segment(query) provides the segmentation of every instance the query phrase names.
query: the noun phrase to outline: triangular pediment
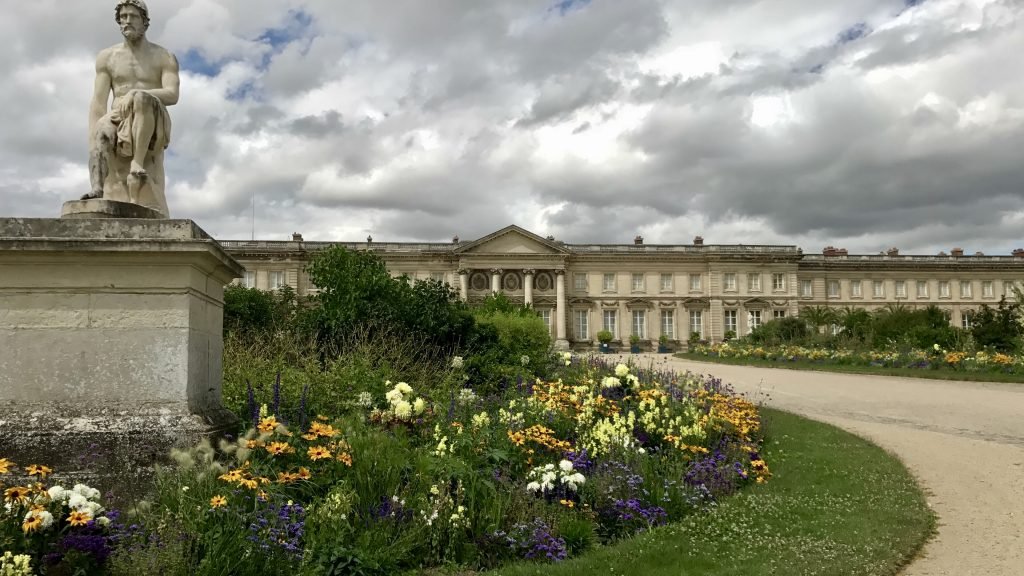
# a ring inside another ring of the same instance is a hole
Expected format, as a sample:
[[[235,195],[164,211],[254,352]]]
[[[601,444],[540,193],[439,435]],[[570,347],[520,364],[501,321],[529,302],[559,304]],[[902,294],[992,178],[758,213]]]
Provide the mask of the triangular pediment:
[[[569,253],[567,249],[561,244],[541,237],[517,226],[512,225],[482,238],[459,247],[455,252],[462,254],[536,254],[541,255],[548,254],[552,255]]]

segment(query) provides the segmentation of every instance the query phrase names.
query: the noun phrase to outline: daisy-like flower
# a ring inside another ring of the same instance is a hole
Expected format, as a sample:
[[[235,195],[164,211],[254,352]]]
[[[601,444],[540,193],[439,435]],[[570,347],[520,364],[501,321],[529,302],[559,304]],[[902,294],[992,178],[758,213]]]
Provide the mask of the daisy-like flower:
[[[289,484],[293,483],[299,479],[298,474],[290,472],[278,472],[278,483],[283,484]]]
[[[351,467],[353,462],[351,455],[346,452],[343,452],[337,456],[337,460],[343,462],[346,466]]]
[[[31,476],[38,476],[45,479],[48,475],[52,473],[52,469],[48,467],[41,465],[37,465],[33,464],[25,468],[26,472]]]
[[[266,449],[271,455],[276,456],[289,453],[294,452],[294,449],[285,442],[272,442],[266,446]]]
[[[319,437],[315,434],[311,433],[306,433],[308,434],[304,434],[300,437],[308,441],[313,441],[317,439]]]
[[[312,475],[308,469],[304,467],[300,467],[296,474],[300,480],[307,480],[311,479]]]
[[[310,434],[321,437],[335,437],[339,433],[329,424],[323,424],[319,422],[313,422],[309,431]]]
[[[307,454],[310,459],[314,461],[331,458],[332,456],[331,452],[327,448],[320,446],[311,447],[307,450]]]
[[[243,478],[238,481],[239,486],[241,486],[251,490],[257,489],[259,485],[258,480]]]
[[[243,471],[240,469],[234,469],[218,477],[218,479],[226,482],[237,483],[243,479]]]
[[[87,512],[75,510],[71,512],[67,517],[68,523],[72,526],[86,526],[91,519],[92,521],[92,516]]]
[[[408,420],[412,415],[412,406],[408,401],[402,400],[395,404],[394,408],[395,414],[398,418],[404,420]]]
[[[275,416],[268,416],[268,417],[261,419],[257,427],[259,431],[265,433],[269,433],[274,432],[278,425],[278,422]]]
[[[42,526],[43,520],[41,515],[34,511],[27,514],[22,525],[23,532],[26,534],[39,530]]]
[[[9,503],[15,503],[15,502],[23,504],[27,502],[28,498],[31,494],[31,488],[20,486],[14,486],[5,490],[4,495],[5,501]]]
[[[220,495],[214,495],[210,500],[210,505],[212,509],[215,509],[227,506],[227,500],[224,496]]]
[[[15,463],[11,461],[6,458],[0,458],[0,474],[7,474],[11,467],[15,466]]]

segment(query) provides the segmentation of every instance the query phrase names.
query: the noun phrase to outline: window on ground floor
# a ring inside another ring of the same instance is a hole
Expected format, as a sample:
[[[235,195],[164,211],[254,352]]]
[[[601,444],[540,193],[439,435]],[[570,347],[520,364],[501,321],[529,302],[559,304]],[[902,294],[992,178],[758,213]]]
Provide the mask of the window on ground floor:
[[[751,332],[762,325],[762,310],[749,310],[748,313],[748,327]]]
[[[574,335],[577,340],[587,340],[590,338],[589,333],[589,310],[574,310],[573,324],[574,330]]]
[[[256,271],[246,271],[244,277],[244,286],[247,288],[256,288]]]
[[[786,317],[786,311],[784,310],[774,310],[773,313],[773,319],[782,319]]]
[[[738,325],[737,321],[738,315],[737,310],[724,310],[724,322],[723,324],[726,332],[732,332],[736,335]]]
[[[675,339],[675,318],[673,310],[663,310],[661,313],[661,334],[670,339]]]
[[[692,334],[696,333],[703,339],[703,332],[702,311],[698,310],[691,310],[689,314],[690,322],[690,333]]]
[[[617,328],[617,311],[613,310],[604,310],[602,316],[602,325],[603,329],[611,333],[614,339],[618,337]]]
[[[632,334],[642,339],[647,339],[646,324],[646,311],[642,310],[632,310]]]
[[[285,285],[285,273],[282,271],[271,271],[269,275],[270,280],[269,284],[270,290],[276,290],[280,288]]]

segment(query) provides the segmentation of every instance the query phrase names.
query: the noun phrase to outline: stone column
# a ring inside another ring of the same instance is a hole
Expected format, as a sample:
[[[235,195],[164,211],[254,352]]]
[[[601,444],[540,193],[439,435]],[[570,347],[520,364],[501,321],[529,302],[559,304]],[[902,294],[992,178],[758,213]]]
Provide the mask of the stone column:
[[[533,302],[533,283],[535,271],[536,270],[530,269],[523,270],[524,278],[524,305],[528,306],[532,306]]]
[[[494,268],[490,270],[491,272],[491,291],[496,294],[501,291],[501,278],[503,271],[502,269]]]
[[[459,269],[458,272],[459,278],[459,282],[460,298],[464,301],[468,301],[469,281],[469,271],[465,269]]]
[[[566,336],[566,326],[567,304],[565,282],[565,270],[556,270],[556,339],[555,348],[559,350],[569,350],[569,343]]]

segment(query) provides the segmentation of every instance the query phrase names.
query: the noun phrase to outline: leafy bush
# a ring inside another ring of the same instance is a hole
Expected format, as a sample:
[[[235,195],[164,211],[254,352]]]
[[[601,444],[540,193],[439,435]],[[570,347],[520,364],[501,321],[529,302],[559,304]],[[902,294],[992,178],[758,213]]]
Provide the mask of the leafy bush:
[[[254,288],[249,288],[239,285],[229,285],[224,291],[224,334],[234,334],[242,336],[258,336],[281,331],[292,331],[299,311],[299,302],[293,289],[289,286],[285,286],[275,291],[265,291]]]
[[[799,342],[805,341],[811,334],[807,323],[804,319],[795,317],[786,317],[779,319],[774,319],[759,326],[748,337],[751,342],[761,344],[775,344]]]
[[[1022,325],[1022,306],[1020,302],[1008,303],[1004,297],[1000,301],[995,310],[984,304],[974,317],[971,332],[977,345],[984,348],[988,348],[1001,352],[1009,353],[1021,350],[1021,337],[1024,333],[1024,325]]]

